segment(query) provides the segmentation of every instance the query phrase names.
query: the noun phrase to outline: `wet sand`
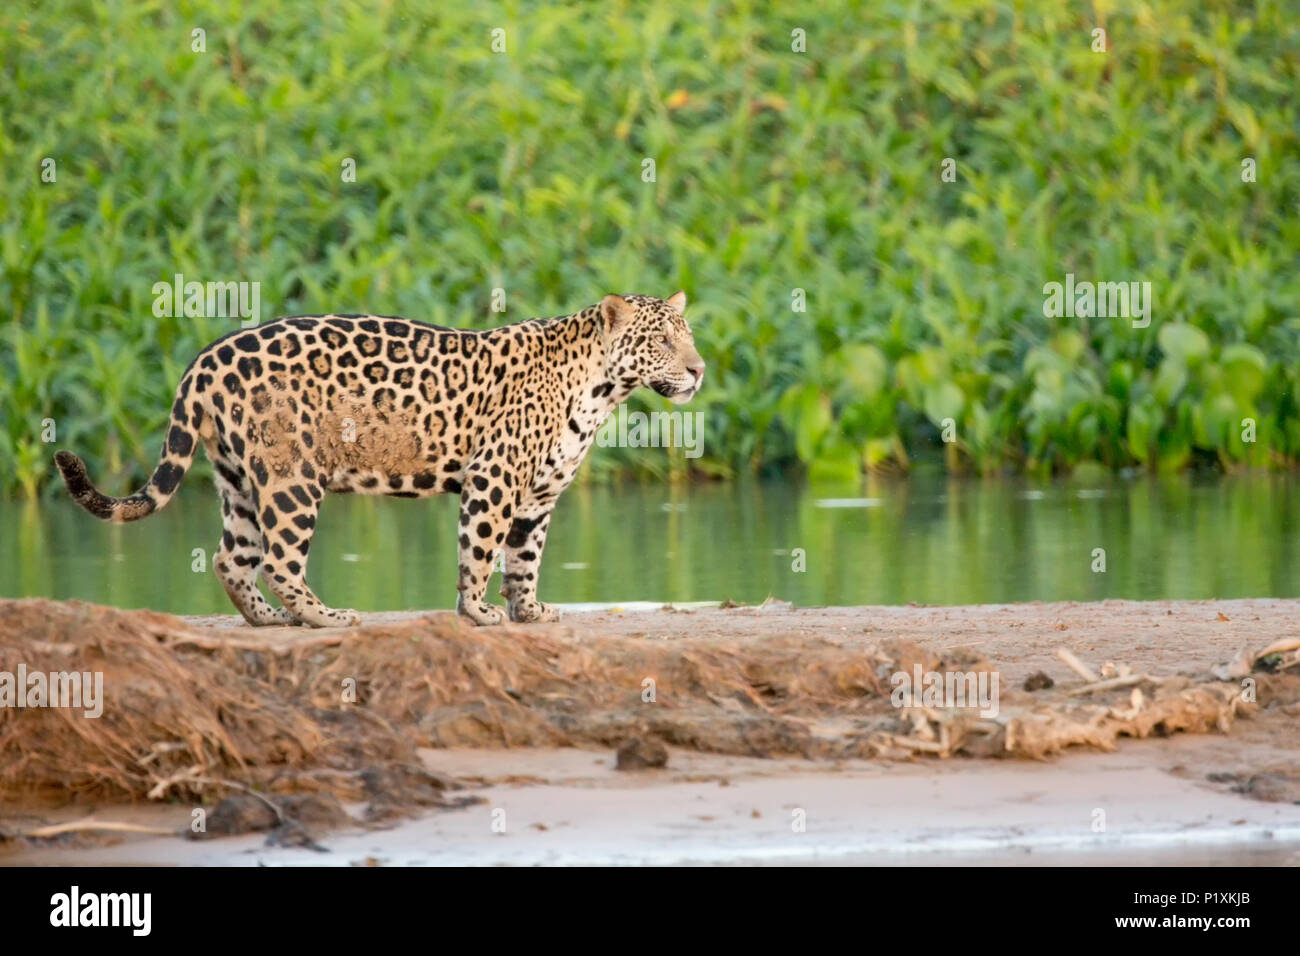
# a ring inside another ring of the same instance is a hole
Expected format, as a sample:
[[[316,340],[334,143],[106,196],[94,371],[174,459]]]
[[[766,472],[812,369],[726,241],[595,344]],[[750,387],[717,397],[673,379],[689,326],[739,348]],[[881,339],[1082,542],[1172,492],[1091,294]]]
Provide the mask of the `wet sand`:
[[[900,764],[847,761],[833,765],[718,757],[673,751],[669,770],[614,772],[612,755],[583,750],[425,751],[429,766],[476,781],[470,792],[486,798],[480,805],[418,817],[385,830],[345,829],[319,837],[325,851],[268,847],[260,834],[196,843],[170,837],[130,837],[113,846],[33,849],[2,859],[9,864],[276,865],[771,865],[775,864],[962,865],[1118,865],[1160,862],[1172,865],[1300,865],[1300,806],[1250,800],[1206,780],[1196,767],[1221,764],[1224,756],[1204,738],[1185,737],[1161,741],[1139,741],[1115,754],[1072,754],[1049,763],[954,761]],[[99,817],[180,828],[188,825],[188,808],[102,808]]]
[[[667,769],[617,772],[613,752],[567,748],[421,750],[428,767],[463,780],[484,803],[426,814],[380,830],[342,829],[318,837],[327,852],[268,846],[260,833],[203,842],[152,836],[107,837],[0,853],[6,864],[302,865],[793,864],[1112,865],[1155,863],[1300,865],[1300,804],[1247,798],[1220,775],[1300,770],[1300,711],[1294,706],[1269,708],[1234,724],[1230,732],[1123,741],[1114,754],[1075,750],[1049,761],[919,758],[911,761],[763,759],[707,754],[671,747]],[[969,646],[997,664],[1006,680],[1018,682],[1040,668],[1060,681],[1071,677],[1054,653],[1063,645],[1094,665],[1110,659],[1156,675],[1203,671],[1240,651],[1300,632],[1300,603],[1289,599],[1212,602],[1110,602],[954,607],[789,608],[639,607],[569,610],[562,622],[535,628],[622,635],[633,641],[670,641],[686,637],[743,640],[773,635],[818,637],[850,648],[897,636],[931,649]],[[188,806],[96,806],[95,817],[181,828],[190,822]],[[83,808],[22,814],[31,825],[85,817]],[[236,618],[190,618],[191,623],[243,632]],[[364,616],[365,624],[422,616],[402,613]]]

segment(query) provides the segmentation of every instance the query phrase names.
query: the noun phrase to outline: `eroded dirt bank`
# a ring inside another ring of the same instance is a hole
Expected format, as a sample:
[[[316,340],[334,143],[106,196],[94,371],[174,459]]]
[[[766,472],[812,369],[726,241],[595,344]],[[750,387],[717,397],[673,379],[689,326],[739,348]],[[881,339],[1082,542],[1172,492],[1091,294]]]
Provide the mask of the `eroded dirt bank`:
[[[106,804],[166,805],[182,816],[150,818],[153,830],[183,825],[194,807],[205,807],[236,831],[244,816],[297,846],[338,825],[387,826],[404,814],[470,807],[494,784],[529,784],[528,772],[484,776],[466,754],[503,750],[499,759],[525,768],[533,754],[573,747],[608,753],[635,740],[638,755],[666,746],[671,774],[686,761],[751,760],[798,775],[830,767],[916,765],[912,772],[949,774],[984,764],[942,757],[1052,758],[1063,751],[1114,750],[1127,737],[1162,739],[1200,734],[1184,762],[1162,767],[1216,789],[1289,804],[1300,767],[1300,681],[1295,664],[1300,601],[1259,601],[1066,604],[943,608],[702,608],[572,613],[558,625],[472,629],[449,613],[367,615],[360,629],[246,629],[234,618],[181,618],[80,604],[31,600],[0,602],[0,670],[103,672],[103,714],[94,720],[68,708],[0,708],[0,825],[13,853],[89,838],[89,828],[32,837],[50,822],[74,822],[93,805],[101,819]],[[927,702],[899,709],[890,700],[893,672],[999,675],[997,714]],[[665,770],[616,775],[658,786]]]

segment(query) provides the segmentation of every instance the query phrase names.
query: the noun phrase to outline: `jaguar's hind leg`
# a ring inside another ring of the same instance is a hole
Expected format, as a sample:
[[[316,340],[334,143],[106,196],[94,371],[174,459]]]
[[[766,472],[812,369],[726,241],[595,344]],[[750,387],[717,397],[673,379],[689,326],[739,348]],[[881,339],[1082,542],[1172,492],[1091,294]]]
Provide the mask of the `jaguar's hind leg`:
[[[214,563],[215,572],[231,600],[247,622],[254,626],[295,624],[296,620],[286,609],[273,607],[262,595],[257,584],[258,571],[262,562],[263,535],[257,521],[252,499],[244,488],[238,468],[224,466],[217,469],[216,483],[222,499],[223,535]]]
[[[360,617],[355,611],[330,609],[318,599],[305,582],[307,556],[318,510],[321,492],[318,484],[298,478],[264,486],[258,492],[258,520],[263,532],[264,551],[261,569],[262,579],[298,622],[315,627],[359,625]]]

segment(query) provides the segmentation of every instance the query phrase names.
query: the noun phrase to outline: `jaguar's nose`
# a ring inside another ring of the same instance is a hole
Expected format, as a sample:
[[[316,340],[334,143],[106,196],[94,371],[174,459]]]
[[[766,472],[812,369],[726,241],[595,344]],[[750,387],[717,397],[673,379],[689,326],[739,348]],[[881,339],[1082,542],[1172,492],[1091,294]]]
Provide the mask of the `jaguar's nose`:
[[[688,371],[692,373],[695,378],[697,386],[702,382],[705,369],[705,365],[701,362],[700,364],[687,366]]]

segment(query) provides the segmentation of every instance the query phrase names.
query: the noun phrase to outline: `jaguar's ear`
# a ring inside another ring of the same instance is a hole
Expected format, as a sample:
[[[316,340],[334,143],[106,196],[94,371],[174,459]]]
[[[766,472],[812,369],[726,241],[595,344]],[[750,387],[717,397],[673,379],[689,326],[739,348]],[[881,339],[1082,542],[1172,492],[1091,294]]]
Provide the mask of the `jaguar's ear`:
[[[615,294],[609,294],[602,299],[599,308],[602,326],[606,334],[612,334],[620,330],[623,325],[633,317],[635,309],[629,302],[619,295]]]
[[[669,306],[673,308],[679,315],[684,315],[684,310],[686,306],[686,296],[684,291],[678,291],[665,300]]]

